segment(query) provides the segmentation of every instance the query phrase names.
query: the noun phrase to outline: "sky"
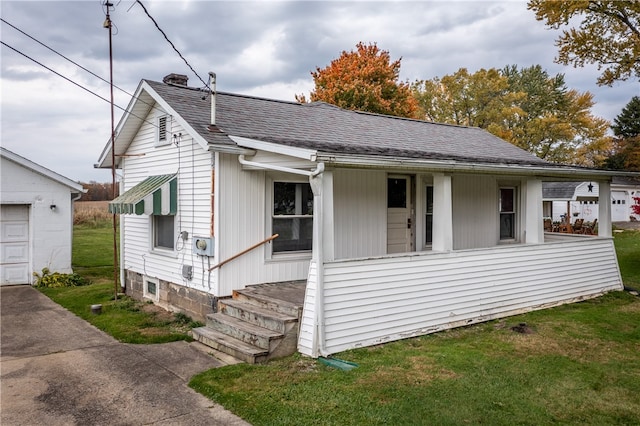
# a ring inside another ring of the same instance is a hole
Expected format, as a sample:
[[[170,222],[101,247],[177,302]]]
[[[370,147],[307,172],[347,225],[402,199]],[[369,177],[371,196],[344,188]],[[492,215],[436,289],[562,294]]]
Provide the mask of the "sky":
[[[574,68],[553,63],[557,53],[554,42],[561,32],[549,29],[528,10],[525,1],[262,1],[196,1],[142,0],[143,5],[195,72],[206,82],[209,70],[215,72],[219,91],[293,101],[296,94],[308,94],[314,88],[310,71],[325,67],[343,51],[353,51],[358,42],[375,43],[395,60],[401,58],[400,80],[409,82],[445,76],[465,67],[472,73],[480,69],[540,65],[551,75],[564,74],[567,88],[594,94],[593,114],[612,121],[633,96],[640,96],[640,82],[633,80],[602,87],[596,85],[597,67]],[[0,0],[1,63],[0,74],[0,145],[9,150],[75,181],[110,182],[111,171],[93,168],[109,138],[111,125],[109,97],[109,31],[103,27],[106,10],[101,0],[73,1],[10,1]],[[188,75],[190,86],[203,87],[200,80],[167,41],[139,4],[130,0],[111,0],[113,71],[114,89],[116,126],[141,79],[160,81],[171,72]],[[55,53],[50,48],[78,64],[81,68]]]

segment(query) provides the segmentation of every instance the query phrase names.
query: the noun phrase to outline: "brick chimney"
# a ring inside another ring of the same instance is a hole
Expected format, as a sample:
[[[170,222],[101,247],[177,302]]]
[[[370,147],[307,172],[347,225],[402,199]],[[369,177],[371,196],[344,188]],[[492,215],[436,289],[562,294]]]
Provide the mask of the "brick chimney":
[[[181,86],[187,86],[188,78],[186,75],[171,73],[163,78],[163,82],[166,84],[169,84]]]

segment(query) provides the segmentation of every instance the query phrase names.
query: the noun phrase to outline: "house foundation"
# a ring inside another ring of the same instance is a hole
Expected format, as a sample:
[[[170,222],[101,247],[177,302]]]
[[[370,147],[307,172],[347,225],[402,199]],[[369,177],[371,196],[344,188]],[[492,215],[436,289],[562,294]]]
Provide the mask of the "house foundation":
[[[202,322],[206,322],[206,315],[210,314],[215,312],[214,307],[218,300],[211,294],[198,290],[174,283],[158,279],[146,280],[155,284],[155,294],[149,292],[148,284],[145,281],[145,276],[137,272],[130,270],[125,270],[125,282],[126,294],[134,299],[151,301],[163,308],[173,312],[181,312],[195,320]]]

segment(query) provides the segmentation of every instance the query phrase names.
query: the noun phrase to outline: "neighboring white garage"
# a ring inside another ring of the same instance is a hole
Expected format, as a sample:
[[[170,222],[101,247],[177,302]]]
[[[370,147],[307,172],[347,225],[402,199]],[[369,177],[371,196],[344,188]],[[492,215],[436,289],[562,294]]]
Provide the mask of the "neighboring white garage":
[[[53,272],[70,273],[73,223],[73,202],[80,197],[83,191],[82,185],[39,165],[0,146],[0,285],[23,284],[31,284],[33,280],[33,272],[41,272],[44,267]]]

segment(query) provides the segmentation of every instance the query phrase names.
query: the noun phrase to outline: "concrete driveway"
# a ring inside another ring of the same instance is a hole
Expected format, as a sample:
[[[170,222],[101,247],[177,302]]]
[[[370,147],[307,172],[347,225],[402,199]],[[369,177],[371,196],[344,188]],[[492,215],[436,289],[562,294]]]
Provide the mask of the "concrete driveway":
[[[188,387],[187,383],[191,376],[207,369],[220,366],[221,362],[185,342],[154,345],[136,345],[122,344],[53,302],[48,298],[29,286],[0,287],[0,317],[1,321],[0,350],[0,422],[3,426],[22,425],[242,425],[248,424]]]

